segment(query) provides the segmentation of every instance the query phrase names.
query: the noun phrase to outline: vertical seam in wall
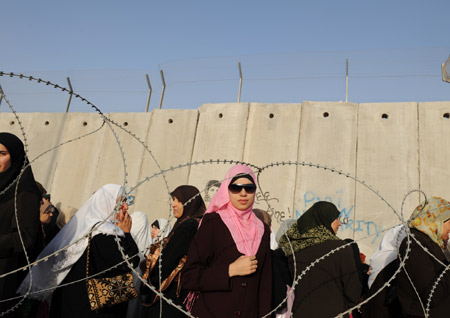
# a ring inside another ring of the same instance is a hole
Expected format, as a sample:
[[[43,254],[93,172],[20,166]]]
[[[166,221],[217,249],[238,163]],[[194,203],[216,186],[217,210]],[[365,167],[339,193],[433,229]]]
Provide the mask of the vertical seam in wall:
[[[417,115],[416,113],[417,119],[417,156],[418,174],[418,183],[419,191],[422,191],[421,190],[421,175],[420,156],[420,152],[421,154],[420,147],[420,121],[419,102],[418,104],[417,102],[416,107]],[[421,200],[420,197],[420,192],[419,193],[417,205],[419,205]]]
[[[250,103],[247,103],[247,117],[245,130],[244,137],[244,141],[240,160],[243,161],[244,157],[245,148],[246,146],[247,134],[249,122],[250,112]]]
[[[200,116],[200,110],[197,110],[197,117],[195,129],[194,136],[194,140],[193,144],[190,158],[189,163],[190,163],[189,167],[188,172],[186,183],[189,184],[190,174],[192,167],[192,161],[195,149],[195,147],[197,140],[197,134],[199,122]]]
[[[301,147],[300,148],[301,136],[301,130],[302,122],[303,114],[302,116],[303,107],[303,103],[300,103],[300,109],[299,128],[298,132],[297,153],[297,161],[295,179],[294,188],[294,192],[292,210],[292,218],[294,218],[295,220],[296,215],[296,211],[295,206],[297,198],[297,182],[299,175],[300,165],[298,164],[299,162],[299,155]]]
[[[147,143],[149,136],[150,131],[152,124],[153,119],[154,111],[151,111],[146,133],[145,135],[145,139],[143,141],[149,150],[150,151],[151,151],[148,144]],[[143,147],[142,155],[138,172],[138,177],[137,182],[139,182],[139,179],[141,176],[144,177],[143,175],[144,171],[143,172],[144,166],[144,160],[146,153],[147,155],[147,150]],[[136,189],[136,196],[138,191]]]
[[[50,184],[50,188],[49,190],[51,194],[53,191],[53,184],[56,168],[58,164],[58,157],[60,154],[60,150],[61,146],[56,149],[51,151],[56,151],[56,155],[52,158],[52,165],[55,169],[50,169],[51,171],[51,176],[49,176],[48,183]],[[67,128],[67,119],[69,115],[68,113],[64,113],[63,116],[63,124],[61,128],[60,126],[59,132],[59,136],[57,139],[57,145],[61,145],[63,136],[64,136]]]
[[[129,191],[129,175],[128,171],[129,167],[129,160],[127,160],[126,153],[124,146],[125,142],[120,140],[119,131],[121,129],[113,124],[116,123],[120,126],[117,119],[115,120],[111,118],[113,113],[109,113],[107,117],[109,124],[105,124],[105,126],[110,129],[105,131],[101,137],[98,147],[97,165],[96,163],[95,175],[98,171],[100,165],[101,166],[100,162],[101,156],[103,152],[102,145],[104,144],[103,141],[105,137],[106,131],[111,131],[113,139],[114,145],[118,148],[117,150],[120,154],[121,160],[122,158],[121,166],[124,170],[123,171],[124,185],[125,190]],[[94,189],[95,192],[98,189]]]
[[[60,213],[63,217],[65,223],[67,223],[70,218],[71,214],[68,206],[63,208],[64,199],[53,197],[55,206],[59,209]],[[75,116],[74,113],[67,113],[65,117],[64,127],[62,129],[60,140],[59,144],[66,142],[62,139],[68,134],[69,130],[70,121],[73,116]],[[49,193],[54,193],[56,189],[54,187],[55,177],[56,173],[59,169],[59,163],[64,152],[61,151],[61,147],[60,146],[57,154],[56,161],[54,166],[51,187],[51,192]]]
[[[95,175],[97,173],[100,162],[101,151],[101,147],[104,139],[107,132],[111,132],[113,135],[114,146],[115,145],[119,148],[116,150],[120,153],[121,152],[118,142],[121,142],[115,139],[114,132],[117,136],[117,132],[113,128],[114,125],[110,122],[111,127],[105,122],[103,126],[98,132],[102,132],[100,135],[99,140],[96,140],[95,159],[96,160],[95,165],[94,175],[89,177],[91,177],[91,187],[93,183],[94,185]],[[80,195],[86,195],[82,198],[82,202],[85,202],[89,197],[90,199],[91,194],[99,189],[95,189],[90,188],[90,192],[82,194]],[[124,153],[124,162],[120,162],[125,165],[123,166],[124,170],[127,168],[126,163],[127,163],[126,158]],[[110,113],[104,115],[107,119],[111,120]],[[88,115],[89,120],[95,121],[97,118],[96,116],[92,116],[92,120]],[[103,117],[102,120],[106,120]],[[120,146],[122,147],[123,142]],[[127,171],[124,171],[124,175],[125,173]],[[119,136],[116,137],[119,138]]]
[[[356,196],[357,198],[357,181],[356,181],[358,177],[358,153],[359,133],[359,121],[360,117],[359,116],[360,108],[360,104],[357,104],[356,119],[356,130],[355,159],[355,168],[354,173],[355,177],[354,184],[354,201],[353,222],[352,237],[354,240],[355,236],[355,226],[357,203]]]

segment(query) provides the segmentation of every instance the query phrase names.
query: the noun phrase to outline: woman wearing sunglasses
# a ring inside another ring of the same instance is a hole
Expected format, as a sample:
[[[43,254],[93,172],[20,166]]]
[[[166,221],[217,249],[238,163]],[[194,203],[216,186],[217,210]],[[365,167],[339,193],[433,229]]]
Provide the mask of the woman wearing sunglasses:
[[[230,169],[217,192],[211,201],[188,251],[187,260],[181,278],[183,287],[191,291],[187,299],[187,306],[195,317],[261,317],[270,312],[272,287],[270,247],[270,228],[258,219],[254,214],[252,208],[254,203],[256,188],[255,177],[249,166],[237,165]]]

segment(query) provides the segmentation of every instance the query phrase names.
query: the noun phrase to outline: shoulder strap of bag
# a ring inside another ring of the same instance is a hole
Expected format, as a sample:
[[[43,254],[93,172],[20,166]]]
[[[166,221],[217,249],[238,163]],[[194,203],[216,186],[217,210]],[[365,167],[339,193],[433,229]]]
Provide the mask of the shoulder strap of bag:
[[[160,243],[155,243],[150,247],[150,251],[146,258],[146,268],[144,273],[142,277],[142,279],[146,280],[148,279],[150,274],[154,268],[158,259],[160,255]]]
[[[89,276],[88,274],[89,272],[89,260],[90,250],[90,246],[92,235],[92,231],[97,224],[101,222],[97,222],[92,227],[89,232],[88,239],[87,253],[86,262],[86,278],[90,277]]]
[[[171,273],[161,284],[160,290],[161,292],[168,288],[168,287],[171,283],[177,274],[180,272],[184,265],[186,261],[186,255],[180,259],[178,266],[177,264],[177,266]]]
[[[159,294],[160,293],[166,290],[170,285],[174,279],[180,272],[184,265],[186,261],[187,256],[185,254],[180,260],[177,266],[166,279],[163,280],[160,287],[158,290]],[[160,297],[157,293],[155,297],[152,302],[153,303],[147,304],[148,303],[143,303],[144,306],[149,307],[153,305],[159,298]],[[180,281],[180,276],[178,279],[177,293],[177,297],[179,297],[180,289],[181,288]]]
[[[91,237],[91,233],[90,231],[88,238],[87,254],[86,261],[86,278],[90,277],[89,276],[89,259],[90,249]]]

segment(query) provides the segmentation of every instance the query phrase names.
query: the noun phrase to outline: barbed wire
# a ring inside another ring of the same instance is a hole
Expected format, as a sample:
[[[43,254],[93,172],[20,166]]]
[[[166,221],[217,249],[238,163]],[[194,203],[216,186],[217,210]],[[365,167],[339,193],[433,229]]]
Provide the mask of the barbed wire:
[[[357,305],[335,317],[341,317],[352,312],[371,300],[385,288],[389,287],[399,273],[404,270],[415,290],[415,287],[406,270],[405,265],[411,250],[410,246],[413,240],[420,246],[432,257],[446,268],[433,284],[425,307],[420,299],[424,313],[428,318],[432,299],[438,284],[443,278],[450,266],[442,263],[416,239],[409,229],[403,213],[406,198],[414,192],[420,192],[426,197],[425,192],[418,190],[412,190],[403,197],[400,213],[372,186],[352,175],[336,168],[310,162],[289,161],[273,162],[261,167],[240,160],[220,159],[213,159],[190,162],[166,169],[162,169],[151,151],[145,143],[133,133],[103,114],[100,109],[83,97],[70,91],[63,87],[41,79],[21,74],[0,72],[0,76],[7,76],[25,79],[50,86],[73,95],[94,109],[102,118],[102,123],[100,127],[86,134],[63,142],[41,153],[23,167],[18,177],[6,188],[8,189],[16,183],[15,200],[17,200],[17,188],[21,175],[31,164],[44,155],[69,143],[80,140],[101,130],[106,124],[113,134],[121,155],[124,170],[123,183],[124,194],[129,194],[145,183],[155,178],[162,177],[168,194],[171,201],[169,188],[166,175],[182,168],[203,165],[213,165],[222,164],[226,165],[243,164],[253,169],[257,176],[258,188],[262,191],[260,176],[265,170],[280,166],[299,166],[322,169],[351,179],[365,187],[377,196],[396,215],[406,231],[406,249],[404,257],[399,256],[400,265],[391,278],[374,294]],[[127,181],[127,167],[124,150],[113,126],[123,131],[128,135],[138,141],[150,155],[154,161],[159,171],[139,181],[134,185],[129,185]],[[164,295],[146,281],[142,279],[129,260],[138,254],[128,257],[120,243],[120,239],[117,230],[114,234],[117,247],[123,258],[122,262],[111,267],[100,273],[88,277],[90,278],[100,275],[122,264],[126,263],[131,270],[141,281],[146,286],[160,297],[160,309],[162,314],[163,300],[192,318],[193,316]],[[295,274],[292,288],[281,303],[265,316],[266,318],[282,306],[292,294],[302,278],[312,269],[329,256],[357,242],[353,241],[332,250],[309,264],[302,272],[297,275],[297,270],[295,252],[293,258]],[[15,214],[19,235],[27,260],[27,265],[7,273],[0,275],[3,278],[22,270],[28,270],[31,276],[31,268],[42,262],[48,261],[50,257],[56,256],[63,251],[87,238],[97,227],[93,228],[86,234],[71,244],[66,246],[42,259],[30,262],[21,236],[21,232],[17,214],[17,201],[15,201]],[[32,285],[32,277],[28,291],[22,296],[1,300],[0,303],[20,299],[18,303],[0,315],[3,316],[17,309],[24,300],[30,295],[44,291],[31,291]],[[18,122],[24,142],[25,152],[28,153],[27,138],[21,121],[10,102],[6,97],[2,89],[0,91],[1,95],[6,101]],[[100,225],[108,222],[108,218],[112,216],[115,221],[118,207],[118,203],[108,217],[104,219]],[[163,248],[159,260],[159,285],[162,280],[161,274],[162,270]],[[202,193],[206,193],[207,186],[195,196],[183,204],[185,206]],[[77,283],[85,279],[53,287],[46,290],[54,290],[55,288]],[[269,210],[273,212],[273,208],[269,201],[264,197]],[[287,238],[291,250],[295,251],[288,237]],[[372,237],[374,234],[358,239],[362,240]],[[168,226],[170,221],[173,216],[169,214]],[[0,194],[1,195],[7,190],[5,189]]]

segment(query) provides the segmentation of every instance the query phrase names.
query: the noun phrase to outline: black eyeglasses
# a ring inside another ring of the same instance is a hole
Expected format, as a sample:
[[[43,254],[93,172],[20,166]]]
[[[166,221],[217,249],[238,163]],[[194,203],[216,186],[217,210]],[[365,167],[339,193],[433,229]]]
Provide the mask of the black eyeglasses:
[[[243,188],[248,194],[252,194],[255,193],[256,189],[256,185],[255,185],[251,183],[249,184],[230,184],[228,187],[229,191],[234,194],[240,193],[242,190]]]

